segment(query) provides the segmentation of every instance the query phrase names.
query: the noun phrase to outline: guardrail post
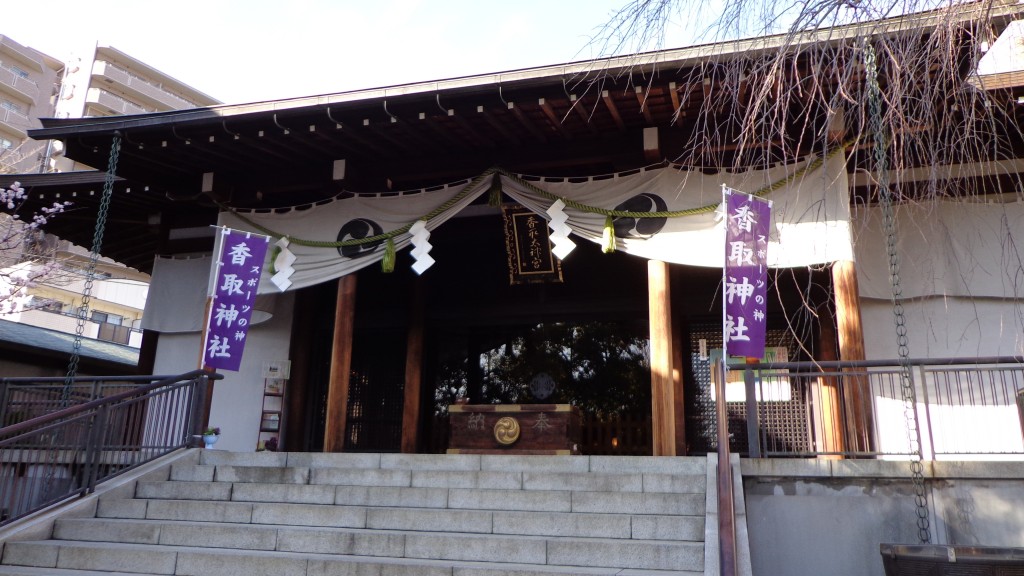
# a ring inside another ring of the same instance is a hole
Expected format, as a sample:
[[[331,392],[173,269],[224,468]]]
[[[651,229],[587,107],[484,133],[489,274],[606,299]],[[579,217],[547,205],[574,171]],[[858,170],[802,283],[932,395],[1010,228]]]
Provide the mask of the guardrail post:
[[[914,420],[914,430],[916,437],[918,453],[923,461],[924,457],[924,452],[921,427],[922,425],[922,420],[920,416],[918,406],[917,389],[913,369],[909,366],[906,370],[907,376],[910,382],[910,388],[912,392],[911,403],[912,401],[912,413]],[[924,382],[924,387],[927,387],[927,382],[921,374],[921,378]],[[932,449],[934,452],[934,445]]]
[[[929,439],[929,446],[931,454],[931,460],[936,460],[936,451],[931,417],[930,404],[930,400],[928,392],[928,371],[925,365],[919,365],[919,375],[922,386],[922,391],[925,414],[925,425],[927,428],[927,436]],[[921,435],[919,430],[919,440],[918,440],[922,458],[924,458],[924,451],[921,443]],[[917,415],[916,402],[915,404],[915,415]]]
[[[1022,437],[1024,437],[1024,389],[1016,391],[1016,402],[1018,410],[1018,413],[1021,425]]]
[[[107,427],[109,409],[108,405],[100,405],[92,418],[89,430],[86,436],[86,446],[84,460],[84,469],[83,480],[80,494],[84,495],[93,492],[97,483],[99,463],[100,458],[104,451],[102,444],[103,437]]]
[[[749,457],[754,458],[761,458],[759,415],[756,393],[756,381],[754,371],[749,365],[744,368],[745,399],[746,411],[746,417]]]
[[[190,418],[191,424],[191,434],[186,440],[186,445],[192,447],[197,442],[196,437],[201,436],[206,424],[203,420],[207,409],[206,402],[209,383],[209,377],[204,375],[193,378],[192,395],[192,401]]]
[[[0,379],[0,404],[0,427],[8,425],[8,413],[10,404],[10,400],[8,396],[9,392],[9,385],[6,378]]]
[[[716,394],[717,434],[717,480],[718,502],[719,544],[719,567],[721,576],[736,576],[737,570],[735,515],[735,507],[732,478],[728,425],[728,415],[725,396],[727,368],[725,359],[715,363],[713,368],[718,376],[715,380]]]

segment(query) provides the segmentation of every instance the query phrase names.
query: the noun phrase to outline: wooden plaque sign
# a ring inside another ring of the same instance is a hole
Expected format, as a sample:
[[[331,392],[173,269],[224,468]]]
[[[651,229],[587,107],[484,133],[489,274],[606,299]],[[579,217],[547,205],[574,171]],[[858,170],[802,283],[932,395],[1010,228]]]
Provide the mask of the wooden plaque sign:
[[[578,408],[565,404],[507,404],[503,405],[449,405],[450,437],[448,453],[568,455],[579,454],[580,428],[580,413]]]
[[[551,251],[547,221],[542,217],[522,205],[503,205],[503,214],[510,281],[511,285],[536,282],[562,282],[560,262]]]

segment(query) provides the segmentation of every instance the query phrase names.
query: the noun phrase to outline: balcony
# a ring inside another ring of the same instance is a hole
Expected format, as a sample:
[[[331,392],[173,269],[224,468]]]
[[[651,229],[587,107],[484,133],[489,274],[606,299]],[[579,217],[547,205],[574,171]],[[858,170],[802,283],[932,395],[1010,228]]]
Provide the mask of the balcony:
[[[87,319],[84,325],[83,337],[92,339],[105,341],[137,348],[141,347],[142,331],[128,326],[117,325],[104,322],[97,322]],[[71,334],[76,333],[78,318],[73,314],[67,314],[41,309],[21,311],[18,321],[24,324]]]
[[[0,63],[0,83],[4,86],[7,91],[11,91],[20,99],[24,99],[33,103],[37,102],[40,93],[40,89],[36,82],[22,76],[4,64]]]
[[[22,139],[27,138],[27,129],[37,127],[35,122],[27,116],[18,112],[6,108],[0,107],[0,127]]]
[[[17,61],[24,67],[30,68],[35,72],[43,73],[43,65],[40,61],[38,55],[32,51],[22,46],[8,37],[0,35],[0,53],[7,54]]]
[[[87,93],[86,100],[87,105],[102,110],[105,114],[141,114],[155,111],[143,107],[105,90],[97,88],[90,88]]]
[[[140,100],[153,102],[155,108],[162,110],[195,108],[195,104],[166,90],[159,85],[143,79],[111,63],[97,60],[93,66],[94,85],[99,83],[95,79],[112,86],[118,86],[139,96]]]

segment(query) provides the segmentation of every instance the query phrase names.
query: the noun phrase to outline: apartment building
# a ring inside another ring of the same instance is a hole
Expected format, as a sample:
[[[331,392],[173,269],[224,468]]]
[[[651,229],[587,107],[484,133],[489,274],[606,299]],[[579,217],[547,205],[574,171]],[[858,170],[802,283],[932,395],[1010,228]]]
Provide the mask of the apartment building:
[[[24,46],[5,36],[0,37],[0,174],[27,174],[91,170],[95,168],[63,158],[61,142],[38,142],[27,137],[26,129],[40,127],[40,117],[75,118],[151,113],[216,105],[219,101],[113,47],[93,46],[73,55],[65,62]],[[34,284],[19,293],[13,312],[0,315],[0,319],[54,331],[72,333],[76,331],[76,315],[81,304],[88,250],[46,235],[37,242],[44,258],[55,258],[61,262],[60,270],[48,275],[45,283]],[[141,341],[140,321],[148,288],[149,276],[113,262],[102,261],[91,294],[90,314],[85,327],[85,337],[137,348]],[[23,262],[0,261],[0,284],[11,266],[36,265]]]
[[[8,304],[11,311],[0,315],[0,319],[66,333],[76,333],[79,309],[82,305],[89,257],[88,250],[47,234],[43,250],[48,257],[57,257],[61,262],[60,268],[45,276],[45,282],[32,284]],[[89,313],[83,328],[83,336],[136,348],[140,347],[142,335],[140,325],[149,286],[149,276],[102,257],[97,263],[90,295]],[[39,265],[25,262],[5,270],[22,269]],[[6,274],[0,274],[0,287],[5,281]]]
[[[89,167],[63,159],[60,143],[38,142],[28,138],[26,130],[40,126],[38,119],[44,117],[75,118],[148,113],[193,108],[221,104],[217,100],[113,47],[107,46],[93,46],[71,56],[66,63],[35,49],[24,46],[9,37],[0,35],[0,173],[28,173],[81,170]]]
[[[73,55],[67,64],[55,106],[55,117],[68,118],[137,114],[194,108],[215,105],[221,102],[154,68],[115,48],[107,46],[97,46],[79,55]],[[61,172],[88,168],[62,158],[58,149],[51,154],[50,163],[53,170]]]
[[[43,168],[49,144],[28,139],[27,130],[41,126],[37,118],[52,116],[64,66],[62,62],[37,50],[22,45],[7,36],[0,35],[0,172],[39,172]]]

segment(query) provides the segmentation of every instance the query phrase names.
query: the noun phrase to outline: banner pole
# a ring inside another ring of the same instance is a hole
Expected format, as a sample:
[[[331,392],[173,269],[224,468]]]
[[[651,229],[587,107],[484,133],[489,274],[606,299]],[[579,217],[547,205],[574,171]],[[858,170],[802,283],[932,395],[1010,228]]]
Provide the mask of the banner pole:
[[[223,232],[226,228],[218,225],[210,226],[215,229],[215,242],[212,255],[211,268],[208,278],[207,294],[203,316],[202,327],[200,341],[200,348],[198,358],[198,369],[205,369],[205,357],[211,311],[212,311],[217,273],[220,266],[220,257],[223,241]]]
[[[727,278],[726,274],[727,262],[727,256],[723,247],[723,254],[722,277],[721,287],[722,301],[722,313],[721,317],[722,323],[723,348],[722,359],[724,367],[722,373],[724,378],[727,374],[728,368],[728,338],[727,317],[726,296]],[[728,235],[728,217],[727,202],[728,188],[724,182],[722,185],[722,194],[723,226],[726,238]]]

